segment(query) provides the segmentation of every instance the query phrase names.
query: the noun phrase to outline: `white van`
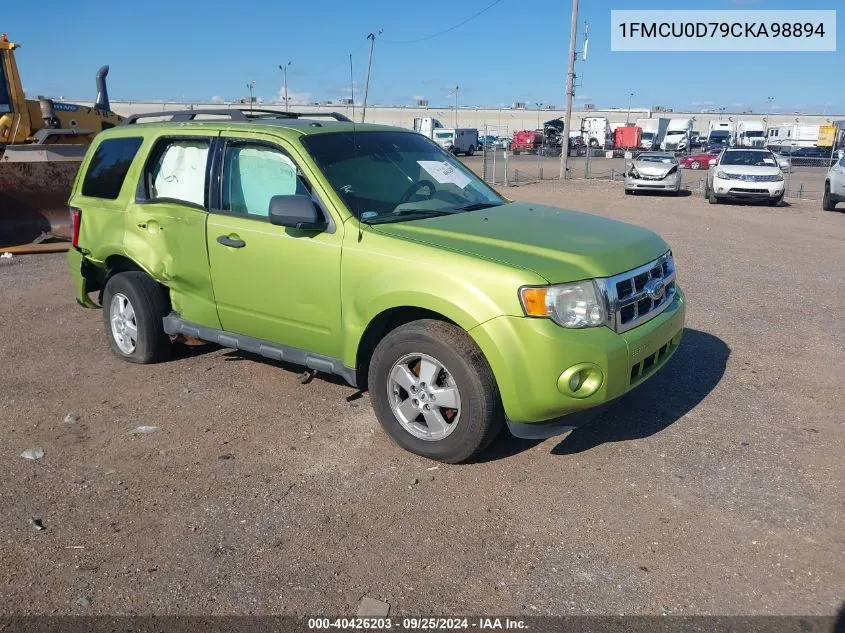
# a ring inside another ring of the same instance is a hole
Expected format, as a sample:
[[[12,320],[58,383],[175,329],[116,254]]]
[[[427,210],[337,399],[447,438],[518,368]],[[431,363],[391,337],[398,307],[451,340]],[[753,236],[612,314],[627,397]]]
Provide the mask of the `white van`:
[[[478,130],[474,128],[463,128],[445,129],[435,129],[433,132],[433,140],[442,147],[455,155],[464,154],[468,156],[472,156],[478,147]]]

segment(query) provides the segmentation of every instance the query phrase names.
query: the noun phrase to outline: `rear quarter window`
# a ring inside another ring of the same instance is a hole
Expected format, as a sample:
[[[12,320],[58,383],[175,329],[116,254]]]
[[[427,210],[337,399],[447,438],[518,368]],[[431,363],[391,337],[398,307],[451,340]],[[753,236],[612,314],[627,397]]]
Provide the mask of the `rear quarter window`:
[[[103,140],[98,146],[88,166],[82,185],[82,195],[89,197],[109,199],[117,199],[124,180],[132,162],[143,140],[139,137],[127,137]]]

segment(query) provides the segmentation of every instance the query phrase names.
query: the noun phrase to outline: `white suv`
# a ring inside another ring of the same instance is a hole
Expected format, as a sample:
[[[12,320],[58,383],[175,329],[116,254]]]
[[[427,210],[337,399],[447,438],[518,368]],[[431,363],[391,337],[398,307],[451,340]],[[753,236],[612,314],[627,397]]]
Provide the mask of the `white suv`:
[[[829,211],[834,210],[838,202],[845,202],[845,156],[842,156],[830,169],[826,177],[823,201],[823,209]]]
[[[728,148],[717,158],[711,160],[705,188],[705,195],[711,204],[715,204],[724,199],[766,201],[771,206],[778,206],[784,198],[784,177],[776,157],[771,151],[763,149]]]

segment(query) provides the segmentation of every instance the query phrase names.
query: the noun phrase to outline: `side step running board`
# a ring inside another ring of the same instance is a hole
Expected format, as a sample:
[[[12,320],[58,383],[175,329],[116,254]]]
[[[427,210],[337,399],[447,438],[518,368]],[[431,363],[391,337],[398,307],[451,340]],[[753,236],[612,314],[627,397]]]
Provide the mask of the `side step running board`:
[[[340,376],[351,386],[356,387],[356,373],[354,369],[345,366],[341,360],[320,355],[256,338],[201,326],[184,320],[177,313],[171,313],[163,319],[164,331],[171,336],[179,334],[252,353],[277,361],[283,361],[302,366],[321,372]]]

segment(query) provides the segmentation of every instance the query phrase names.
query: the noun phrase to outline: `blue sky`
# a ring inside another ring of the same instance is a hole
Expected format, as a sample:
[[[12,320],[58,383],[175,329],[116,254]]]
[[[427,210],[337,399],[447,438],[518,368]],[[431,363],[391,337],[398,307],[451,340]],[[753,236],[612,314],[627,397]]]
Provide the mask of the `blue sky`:
[[[29,12],[6,13],[1,28],[23,47],[16,54],[27,94],[80,99],[94,97],[94,73],[101,64],[110,63],[109,90],[113,99],[208,100],[215,96],[233,100],[247,94],[246,82],[255,80],[257,97],[277,99],[283,79],[277,65],[291,61],[288,77],[289,93],[298,100],[338,99],[349,96],[348,54],[352,52],[357,101],[362,94],[367,57],[367,33],[384,29],[376,42],[369,103],[410,104],[419,96],[438,106],[454,103],[449,88],[459,85],[459,105],[508,105],[516,101],[564,104],[570,4],[568,0],[502,0],[477,18],[447,34],[414,43],[398,43],[423,38],[458,23],[490,4],[492,0],[430,0],[426,2],[323,0],[308,2],[257,0],[237,4],[215,0],[132,0],[119,3],[77,3],[57,19],[35,20]],[[610,51],[610,9],[651,9],[842,9],[837,16],[837,31],[842,34],[845,8],[840,0],[709,0],[703,3],[680,0],[581,0],[579,23],[590,22],[589,59],[576,70],[582,75],[575,103],[595,103],[597,107],[627,107],[628,93],[634,92],[633,107],[662,105],[679,109],[725,108],[730,111],[767,109],[767,96],[774,97],[774,110],[845,112],[842,36],[836,53],[639,53]]]

